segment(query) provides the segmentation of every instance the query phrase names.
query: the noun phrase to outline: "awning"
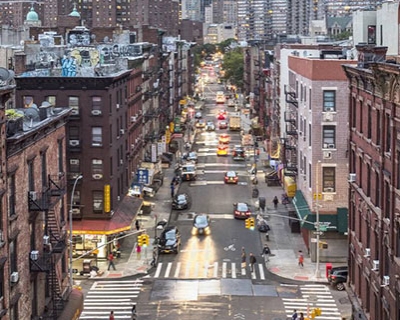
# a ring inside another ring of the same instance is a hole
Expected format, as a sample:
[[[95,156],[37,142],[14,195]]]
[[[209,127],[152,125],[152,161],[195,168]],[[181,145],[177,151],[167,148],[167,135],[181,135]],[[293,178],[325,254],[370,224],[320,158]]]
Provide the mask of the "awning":
[[[125,196],[124,198],[111,218],[112,219],[103,220],[85,219],[78,221],[73,221],[73,234],[87,234],[106,235],[110,235],[122,232],[131,230],[131,226],[134,219],[138,213],[142,206],[143,199],[137,197]]]
[[[337,208],[337,214],[328,214],[320,213],[319,218],[320,226],[325,226],[327,231],[336,231],[340,233],[346,233],[348,228],[348,212],[347,208]],[[300,190],[297,190],[294,198],[293,199],[293,204],[296,210],[298,217],[301,221],[301,226],[306,229],[311,230],[315,230],[316,214],[311,212],[307,202]]]
[[[68,300],[63,311],[60,316],[56,319],[60,320],[75,320],[79,319],[80,316],[83,309],[84,301],[84,296],[82,291],[77,289],[73,289],[70,294],[68,298]]]

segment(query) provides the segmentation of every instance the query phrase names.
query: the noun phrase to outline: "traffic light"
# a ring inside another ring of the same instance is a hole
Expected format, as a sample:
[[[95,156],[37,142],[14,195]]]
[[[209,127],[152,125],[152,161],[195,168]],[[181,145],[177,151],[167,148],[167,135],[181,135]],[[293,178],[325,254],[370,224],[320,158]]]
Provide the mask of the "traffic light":
[[[250,229],[253,230],[255,229],[255,219],[253,218],[249,218],[250,220]]]
[[[248,230],[250,227],[251,221],[250,223],[251,218],[247,218],[245,221],[245,226]]]
[[[145,235],[139,235],[138,238],[138,244],[139,246],[143,246],[145,238],[144,240],[143,236]]]
[[[315,308],[314,311],[315,311],[315,315],[317,316],[321,316],[322,313],[320,308]]]
[[[314,308],[312,311],[311,309],[310,315],[311,319],[315,319],[316,313]]]
[[[319,244],[319,249],[328,249],[328,243],[326,242],[320,241]]]
[[[149,244],[149,235],[145,234],[143,234],[142,237],[143,238],[142,242],[144,247],[147,247]]]

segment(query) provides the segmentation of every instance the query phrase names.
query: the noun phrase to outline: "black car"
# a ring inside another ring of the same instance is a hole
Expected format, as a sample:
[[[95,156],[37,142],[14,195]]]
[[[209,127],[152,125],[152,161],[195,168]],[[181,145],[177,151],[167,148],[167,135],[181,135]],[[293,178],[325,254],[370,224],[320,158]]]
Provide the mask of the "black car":
[[[337,290],[341,291],[345,289],[345,284],[347,281],[348,272],[348,268],[347,266],[343,266],[341,267],[335,267],[331,269],[328,276],[328,280],[331,286],[335,287]]]
[[[185,193],[181,193],[183,194],[178,194],[173,198],[172,205],[172,209],[179,210],[189,209],[190,201],[189,196]]]
[[[161,253],[170,253],[172,252],[177,254],[180,250],[181,238],[179,231],[176,226],[169,226],[165,227],[161,234],[159,238],[157,238],[158,252]]]

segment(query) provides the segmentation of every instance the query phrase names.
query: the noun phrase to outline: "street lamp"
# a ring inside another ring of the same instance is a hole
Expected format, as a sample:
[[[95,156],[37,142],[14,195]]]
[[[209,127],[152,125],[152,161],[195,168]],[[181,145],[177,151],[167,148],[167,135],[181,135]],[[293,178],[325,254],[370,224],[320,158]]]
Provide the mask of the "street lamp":
[[[73,244],[72,246],[73,240],[72,232],[73,230],[72,216],[73,210],[73,199],[75,191],[76,186],[79,180],[83,178],[83,177],[84,176],[80,175],[75,179],[70,198],[69,222],[69,265],[70,287],[72,291],[73,285],[73,273],[72,269],[73,255]]]

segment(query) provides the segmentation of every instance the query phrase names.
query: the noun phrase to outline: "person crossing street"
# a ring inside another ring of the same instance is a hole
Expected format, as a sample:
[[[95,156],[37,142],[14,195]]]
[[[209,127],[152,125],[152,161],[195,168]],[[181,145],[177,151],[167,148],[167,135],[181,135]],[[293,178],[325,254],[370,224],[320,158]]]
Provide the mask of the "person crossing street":
[[[254,265],[257,261],[255,255],[254,257],[253,253],[250,253],[249,258],[249,260],[250,270],[252,274],[254,271]]]

